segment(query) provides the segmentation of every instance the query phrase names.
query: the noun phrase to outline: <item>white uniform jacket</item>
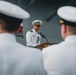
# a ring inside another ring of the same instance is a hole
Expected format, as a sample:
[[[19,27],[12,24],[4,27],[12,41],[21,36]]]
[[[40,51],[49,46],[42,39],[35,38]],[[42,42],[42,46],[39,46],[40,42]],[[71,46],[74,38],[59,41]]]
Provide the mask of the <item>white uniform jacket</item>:
[[[43,49],[42,52],[44,57],[44,61],[45,69],[47,73],[47,75],[76,75],[76,36],[69,36],[64,40],[66,41],[59,43],[61,44],[53,45]]]
[[[16,39],[14,35],[6,33],[2,33],[4,34],[0,34],[0,75],[44,75],[44,69],[42,55],[41,51],[38,49],[26,47],[16,42]]]
[[[26,45],[28,46],[32,46],[33,47],[39,45],[40,45],[41,39],[41,35],[37,33],[33,28],[32,30],[27,32],[26,35]]]

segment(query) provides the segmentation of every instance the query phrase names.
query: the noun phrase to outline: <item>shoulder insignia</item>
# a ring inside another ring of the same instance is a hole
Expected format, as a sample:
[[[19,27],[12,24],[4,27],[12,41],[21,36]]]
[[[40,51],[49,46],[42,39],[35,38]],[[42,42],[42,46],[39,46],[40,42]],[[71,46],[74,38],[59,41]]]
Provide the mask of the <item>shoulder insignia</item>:
[[[33,32],[31,29],[30,32]]]

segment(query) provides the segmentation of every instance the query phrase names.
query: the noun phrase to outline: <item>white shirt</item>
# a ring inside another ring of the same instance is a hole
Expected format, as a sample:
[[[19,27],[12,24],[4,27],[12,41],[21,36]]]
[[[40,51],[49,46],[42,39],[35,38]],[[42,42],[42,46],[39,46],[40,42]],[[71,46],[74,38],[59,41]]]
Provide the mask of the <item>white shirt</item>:
[[[44,75],[44,69],[42,55],[41,51],[38,49],[26,47],[16,42],[16,39],[14,35],[6,33],[2,33],[4,34],[0,34],[0,75]]]
[[[45,69],[47,73],[47,75],[76,75],[76,36],[70,36],[66,38],[65,41],[60,43],[61,44],[53,45],[43,49],[42,52],[44,57],[44,61]]]
[[[39,45],[40,45],[41,40],[41,36],[33,29],[32,30],[27,32],[26,35],[26,45],[28,46],[32,46],[33,47]]]

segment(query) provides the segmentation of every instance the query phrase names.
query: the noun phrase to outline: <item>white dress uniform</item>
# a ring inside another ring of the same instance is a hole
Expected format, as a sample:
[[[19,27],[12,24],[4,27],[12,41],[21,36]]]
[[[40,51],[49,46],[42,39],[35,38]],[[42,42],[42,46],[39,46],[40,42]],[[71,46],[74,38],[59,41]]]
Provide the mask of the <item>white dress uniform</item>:
[[[53,45],[49,47],[43,49],[42,51],[44,59],[45,71],[46,69],[47,75],[76,75],[76,36],[70,36],[66,38],[65,41],[57,45]]]
[[[32,48],[26,47],[16,42],[16,39],[14,35],[7,33],[2,33],[4,34],[0,34],[0,75],[44,75],[44,67],[43,63],[42,54],[40,50]]]
[[[33,28],[32,30],[27,32],[26,35],[26,45],[29,46],[36,47],[34,46],[40,45],[41,39],[41,35],[37,33]]]
[[[58,16],[61,18],[61,22],[60,20],[61,25],[65,25],[66,28],[63,27],[61,31],[62,35],[63,38],[64,36],[64,41],[59,44],[50,46],[46,48],[45,47],[42,51],[44,58],[44,62],[45,68],[47,75],[76,75],[76,33],[74,29],[74,32],[72,28],[75,28],[76,28],[76,13],[75,15],[76,11],[76,7],[70,6],[62,6],[64,7],[60,7],[57,12]],[[68,34],[69,32],[69,36]],[[72,29],[72,32],[71,30]]]
[[[22,20],[30,17],[30,14],[18,6],[9,2],[5,1],[0,1],[0,16],[0,20],[2,20],[0,24],[0,71],[0,75],[44,75],[44,68],[42,54],[40,50],[38,49],[26,47],[20,44],[16,41],[16,37],[12,34],[15,33],[14,28],[11,33],[10,31],[9,33],[8,29],[4,28],[4,30],[1,26],[2,25],[6,26],[8,28],[6,25],[9,23],[5,23],[8,22],[5,18],[8,18],[8,20],[13,18],[14,20],[11,21],[13,22],[10,22],[14,24],[15,22],[13,21],[15,20],[18,19],[16,20],[20,22],[18,23],[19,25]],[[1,17],[2,15],[3,17],[2,19]],[[7,21],[5,22],[3,21]]]

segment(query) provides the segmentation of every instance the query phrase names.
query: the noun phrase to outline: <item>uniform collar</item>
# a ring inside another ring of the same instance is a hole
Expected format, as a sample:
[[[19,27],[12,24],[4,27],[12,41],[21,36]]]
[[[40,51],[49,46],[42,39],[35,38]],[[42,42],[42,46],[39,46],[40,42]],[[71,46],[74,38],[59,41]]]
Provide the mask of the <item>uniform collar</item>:
[[[75,41],[76,43],[76,35],[74,35],[66,37],[65,41]]]
[[[8,33],[3,33],[1,34],[0,35],[0,43],[6,43],[11,42],[9,43],[13,42],[16,42],[16,38],[15,35]]]

